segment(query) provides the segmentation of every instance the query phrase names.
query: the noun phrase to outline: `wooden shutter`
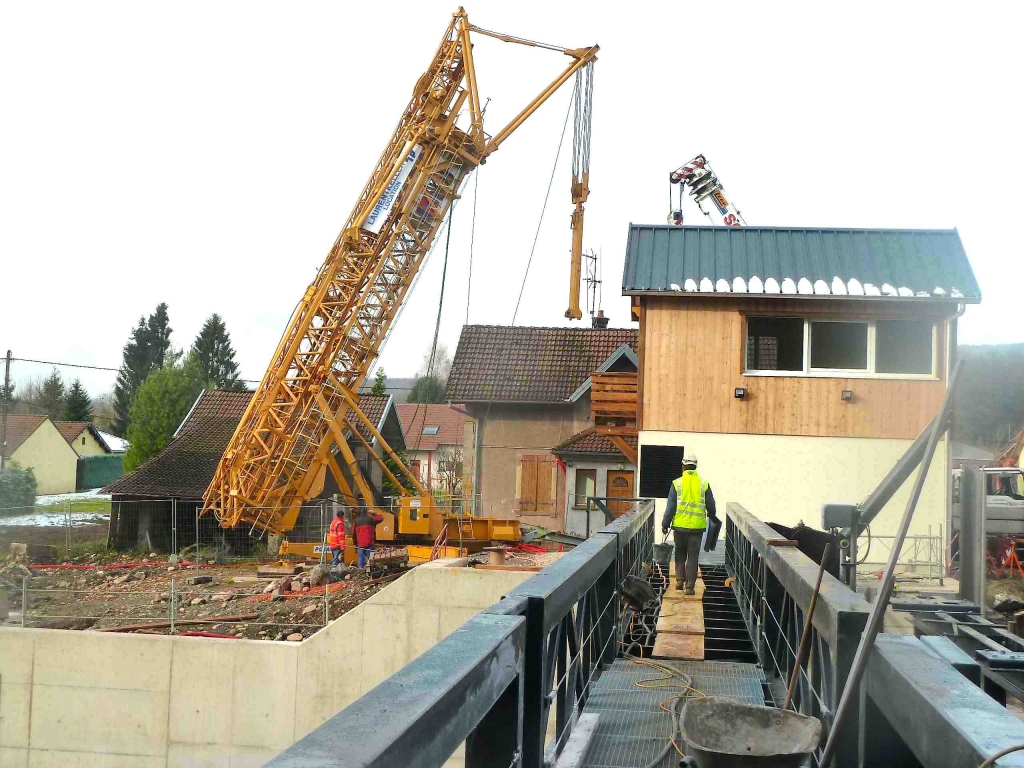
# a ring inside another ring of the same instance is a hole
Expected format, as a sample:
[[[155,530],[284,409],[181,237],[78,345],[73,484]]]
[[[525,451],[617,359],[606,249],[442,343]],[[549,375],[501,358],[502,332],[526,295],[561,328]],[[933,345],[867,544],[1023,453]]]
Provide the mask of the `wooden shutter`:
[[[555,510],[555,471],[554,456],[537,456],[536,471],[536,510],[538,514],[554,515]]]
[[[519,464],[519,492],[517,502],[517,507],[520,512],[537,512],[538,484],[538,456],[532,455],[525,455],[520,457]]]

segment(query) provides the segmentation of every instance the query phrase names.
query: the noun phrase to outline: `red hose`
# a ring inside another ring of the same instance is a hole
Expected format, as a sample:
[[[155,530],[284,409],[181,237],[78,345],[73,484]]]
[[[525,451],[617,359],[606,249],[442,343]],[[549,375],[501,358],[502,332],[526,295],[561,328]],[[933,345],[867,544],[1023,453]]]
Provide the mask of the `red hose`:
[[[550,551],[541,546],[527,543],[522,543],[510,548],[515,551],[526,553],[541,554],[547,553]]]

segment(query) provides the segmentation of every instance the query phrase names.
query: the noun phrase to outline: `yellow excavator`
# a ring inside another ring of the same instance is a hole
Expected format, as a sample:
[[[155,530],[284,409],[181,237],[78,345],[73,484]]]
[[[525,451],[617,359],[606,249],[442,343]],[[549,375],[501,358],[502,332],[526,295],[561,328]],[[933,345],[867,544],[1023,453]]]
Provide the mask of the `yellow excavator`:
[[[384,519],[377,527],[378,540],[421,544],[435,553],[445,535],[471,552],[493,541],[517,541],[520,537],[518,520],[474,516],[440,504],[409,470],[358,406],[357,395],[442,224],[468,176],[565,83],[575,76],[575,125],[573,146],[571,279],[569,317],[578,320],[584,205],[588,197],[591,99],[598,46],[569,49],[481,29],[471,24],[464,9],[456,11],[426,71],[417,81],[410,100],[347,221],[317,275],[300,300],[257,390],[221,459],[205,495],[202,514],[214,514],[225,529],[244,523],[256,529],[286,537],[296,524],[302,504],[322,493],[327,472],[331,473],[344,498],[374,508]],[[566,55],[570,63],[505,126],[491,136],[486,130],[473,53],[473,39],[477,35]],[[393,508],[375,504],[373,491],[348,442],[351,434],[402,495]],[[324,544],[284,543],[281,552],[312,556]],[[359,428],[371,435],[383,455],[374,450]]]

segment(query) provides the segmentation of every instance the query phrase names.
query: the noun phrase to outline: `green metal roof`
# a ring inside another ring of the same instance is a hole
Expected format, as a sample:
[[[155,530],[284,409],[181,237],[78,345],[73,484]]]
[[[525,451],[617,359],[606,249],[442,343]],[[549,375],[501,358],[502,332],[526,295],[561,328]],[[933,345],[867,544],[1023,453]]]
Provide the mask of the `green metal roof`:
[[[982,297],[957,230],[923,230],[676,226],[631,224],[623,277],[623,294],[670,292],[703,294],[742,293],[788,296],[829,297],[837,296],[947,299],[975,303]]]

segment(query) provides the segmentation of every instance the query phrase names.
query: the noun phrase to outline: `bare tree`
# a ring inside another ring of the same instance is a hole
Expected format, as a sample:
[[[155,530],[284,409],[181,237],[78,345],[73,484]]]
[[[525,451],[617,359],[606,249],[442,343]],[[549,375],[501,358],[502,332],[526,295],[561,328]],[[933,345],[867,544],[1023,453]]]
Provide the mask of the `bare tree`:
[[[463,477],[463,451],[460,445],[443,445],[436,451],[435,458],[437,467],[434,478],[434,490],[443,494],[450,499],[459,497],[462,493]]]

